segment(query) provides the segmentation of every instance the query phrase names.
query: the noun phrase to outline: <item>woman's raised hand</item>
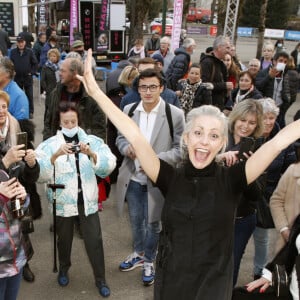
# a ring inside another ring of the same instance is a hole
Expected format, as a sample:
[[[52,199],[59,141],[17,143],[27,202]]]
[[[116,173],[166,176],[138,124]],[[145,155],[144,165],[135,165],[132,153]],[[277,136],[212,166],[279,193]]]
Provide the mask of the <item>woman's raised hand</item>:
[[[95,79],[95,77],[92,70],[92,51],[90,48],[88,51],[87,58],[85,59],[84,66],[84,74],[83,76],[79,75],[76,75],[79,80],[84,84],[85,89],[88,94],[92,96],[93,92],[100,89]]]

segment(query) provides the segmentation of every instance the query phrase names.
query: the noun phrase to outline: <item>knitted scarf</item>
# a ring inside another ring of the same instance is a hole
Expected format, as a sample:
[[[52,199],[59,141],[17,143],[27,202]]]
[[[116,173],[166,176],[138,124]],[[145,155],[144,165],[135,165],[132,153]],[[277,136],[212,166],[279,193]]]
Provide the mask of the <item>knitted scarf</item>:
[[[0,141],[1,141],[5,140],[8,132],[9,124],[9,118],[7,117],[6,116],[6,120],[3,126],[0,130]]]
[[[45,64],[45,65],[54,71],[58,71],[59,69],[59,67],[57,63],[54,63],[49,60],[48,59],[46,63]]]

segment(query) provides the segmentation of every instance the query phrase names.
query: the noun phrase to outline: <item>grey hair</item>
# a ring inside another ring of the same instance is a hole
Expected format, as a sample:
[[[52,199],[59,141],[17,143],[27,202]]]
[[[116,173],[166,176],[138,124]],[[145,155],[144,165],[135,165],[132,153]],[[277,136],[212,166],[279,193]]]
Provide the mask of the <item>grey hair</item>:
[[[227,43],[230,42],[229,38],[227,36],[223,36],[219,35],[221,36],[216,37],[213,43],[213,48],[215,51],[218,47]]]
[[[263,99],[259,99],[258,101],[261,105],[263,109],[263,114],[271,113],[275,115],[277,117],[279,114],[279,109],[276,105],[274,100],[271,98],[261,98]]]
[[[82,58],[80,54],[74,51],[69,52],[66,56],[65,59],[69,58],[73,58],[82,60]]]
[[[193,45],[196,45],[195,40],[192,38],[186,38],[183,42],[183,43],[182,47],[186,49]]]
[[[188,151],[183,139],[183,137],[190,133],[193,127],[194,123],[196,119],[202,116],[209,116],[215,118],[221,122],[223,128],[223,132],[221,133],[225,139],[224,148],[223,146],[222,152],[225,150],[228,138],[228,122],[227,118],[217,107],[210,105],[204,105],[193,109],[187,114],[185,127],[182,135],[181,138],[180,144],[182,156],[183,159],[187,159],[188,155]]]
[[[249,66],[251,63],[251,62],[255,62],[258,63],[260,69],[261,64],[260,60],[256,58],[252,58],[249,62]]]
[[[169,37],[165,36],[161,38],[160,41],[160,42],[164,42],[169,44],[170,46],[171,42],[171,41]]]
[[[70,58],[65,58],[65,61],[68,60],[70,61],[69,68],[69,70],[73,73],[75,73],[79,75],[83,75],[84,71],[84,67],[81,57],[80,59],[76,58],[72,58],[68,57]]]
[[[0,60],[0,72],[6,73],[8,75],[9,79],[13,79],[15,75],[15,70],[13,62],[7,57],[1,57]]]

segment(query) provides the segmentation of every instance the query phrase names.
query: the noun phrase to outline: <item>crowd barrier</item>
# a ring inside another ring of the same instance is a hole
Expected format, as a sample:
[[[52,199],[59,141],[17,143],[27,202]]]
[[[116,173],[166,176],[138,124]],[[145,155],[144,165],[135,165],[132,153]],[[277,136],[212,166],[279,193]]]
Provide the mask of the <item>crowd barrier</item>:
[[[270,29],[266,28],[264,36],[267,38],[282,39],[280,38],[287,40],[300,41],[300,31],[287,30],[275,29]],[[188,34],[192,34],[215,36],[217,35],[217,26],[213,25],[209,26],[196,26],[190,25],[188,26],[187,27],[187,32]],[[258,30],[257,28],[247,27],[238,27],[237,32],[238,37],[257,37],[258,35]]]

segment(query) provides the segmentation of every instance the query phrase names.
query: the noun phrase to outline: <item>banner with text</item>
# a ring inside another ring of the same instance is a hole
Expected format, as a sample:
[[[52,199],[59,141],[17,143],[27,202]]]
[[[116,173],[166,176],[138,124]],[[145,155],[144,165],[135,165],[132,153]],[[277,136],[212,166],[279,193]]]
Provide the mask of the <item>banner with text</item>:
[[[73,30],[75,26],[78,30],[78,0],[70,0],[70,22],[69,37],[70,45],[72,45],[74,39],[73,36]]]
[[[179,47],[180,37],[182,22],[183,4],[183,0],[175,0],[174,3],[174,13],[173,18],[172,37],[172,49],[174,50],[178,48]]]
[[[100,15],[98,31],[96,35],[97,41],[96,40],[96,45],[97,51],[107,51],[108,49],[109,28],[109,0],[102,0],[100,7]]]

